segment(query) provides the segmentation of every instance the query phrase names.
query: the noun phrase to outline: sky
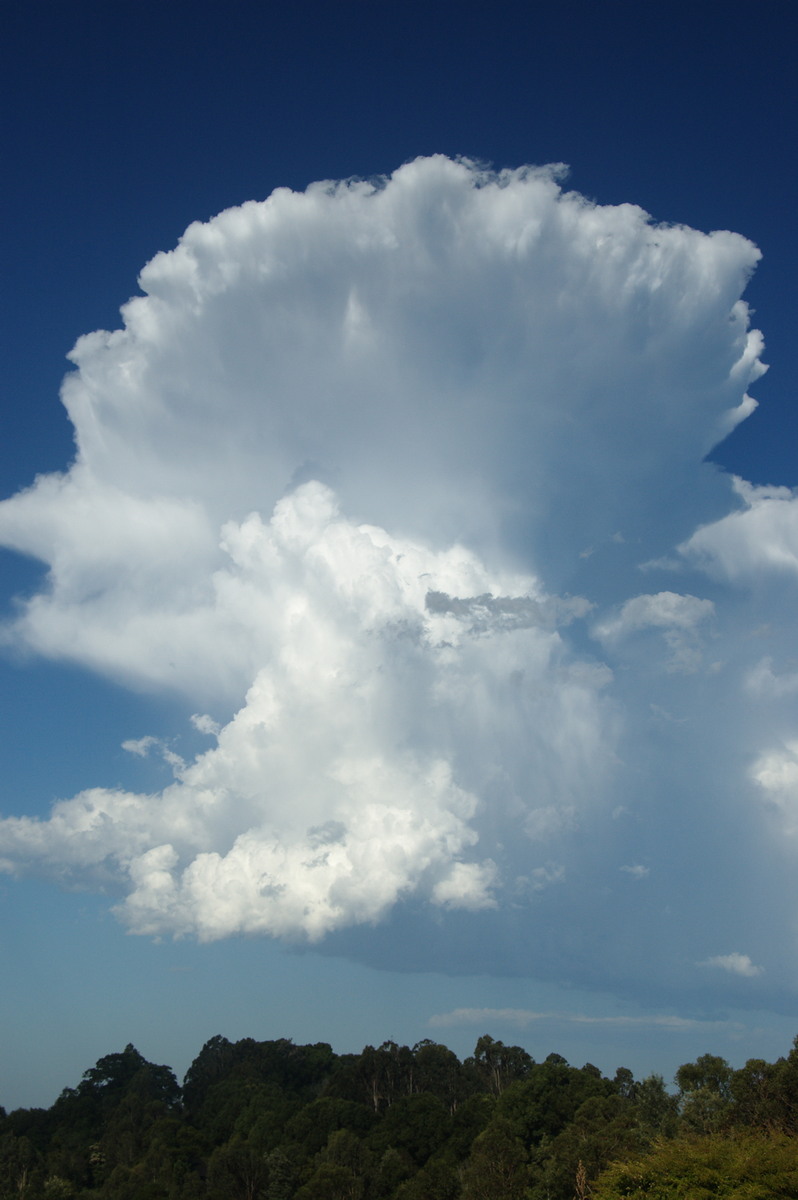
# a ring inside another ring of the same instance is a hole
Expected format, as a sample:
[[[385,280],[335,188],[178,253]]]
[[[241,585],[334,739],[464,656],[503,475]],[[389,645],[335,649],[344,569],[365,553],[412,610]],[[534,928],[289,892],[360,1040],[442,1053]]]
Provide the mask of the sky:
[[[575,1063],[664,1074],[708,1051],[741,1063],[786,1054],[798,1029],[798,667],[795,624],[798,557],[795,167],[795,10],[789,3],[517,4],[355,2],[110,4],[81,0],[65,7],[13,2],[4,11],[0,79],[4,164],[0,491],[0,690],[3,700],[0,812],[0,1104],[45,1107],[99,1058],[128,1044],[182,1074],[208,1037],[329,1041],[337,1051],[435,1037],[465,1057],[482,1033]]]

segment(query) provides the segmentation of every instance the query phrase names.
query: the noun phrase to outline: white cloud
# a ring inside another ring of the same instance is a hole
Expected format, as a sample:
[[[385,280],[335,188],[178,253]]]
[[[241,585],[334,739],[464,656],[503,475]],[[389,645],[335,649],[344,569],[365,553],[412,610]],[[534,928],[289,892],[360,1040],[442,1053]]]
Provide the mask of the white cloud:
[[[146,757],[149,753],[151,749],[159,745],[159,739],[151,735],[148,735],[138,739],[128,739],[122,742],[122,748],[129,753],[133,754],[138,757]]]
[[[779,818],[782,831],[789,836],[794,836],[798,831],[798,739],[789,739],[781,746],[763,753],[755,762],[752,769],[752,777],[760,789],[760,794]]]
[[[191,723],[197,731],[207,736],[217,737],[221,728],[220,724],[207,714],[192,714],[190,718]]]
[[[496,736],[483,722],[494,707],[509,726],[535,721],[536,736],[515,747],[512,728],[502,765],[516,790],[533,763],[568,752],[558,770],[567,778],[581,759],[591,760],[601,739],[604,672],[571,664],[557,632],[535,616],[552,608],[533,578],[488,573],[473,555],[458,545],[441,552],[341,518],[329,488],[310,482],[279,502],[268,526],[256,515],[225,527],[224,542],[232,564],[214,580],[228,610],[236,609],[263,661],[241,709],[217,735],[217,745],[189,765],[160,747],[176,768],[177,781],[155,797],[96,791],[62,802],[49,822],[18,819],[0,825],[8,863],[33,863],[60,875],[74,869],[113,873],[131,889],[118,913],[138,933],[191,932],[206,940],[241,931],[316,938],[342,925],[375,921],[402,896],[418,891],[443,908],[491,908],[497,867],[476,848],[479,799],[496,761]],[[125,745],[138,755],[161,743],[151,736]],[[194,727],[211,730],[207,719],[193,717]],[[73,847],[81,839],[87,844],[76,859]]]
[[[682,554],[708,571],[735,581],[753,581],[764,572],[793,576],[798,574],[798,497],[792,489],[785,487],[755,487],[735,476],[732,488],[745,507],[699,529],[679,548]]]
[[[775,671],[772,656],[764,656],[749,672],[746,679],[746,686],[752,694],[758,697],[779,699],[798,694],[798,671]]]
[[[617,613],[598,622],[593,629],[593,634],[600,642],[613,647],[638,632],[650,629],[661,630],[669,652],[669,665],[670,669],[689,670],[699,665],[698,638],[698,626],[714,614],[714,605],[712,601],[670,591],[638,595],[624,602]]]
[[[749,978],[757,977],[763,973],[763,967],[754,965],[749,956],[736,952],[726,955],[712,956],[698,965],[707,967],[718,968],[731,974]]]
[[[435,885],[432,892],[432,898],[435,903],[445,907],[456,908],[477,909],[496,906],[496,901],[489,892],[496,878],[496,865],[489,860],[481,864],[456,862],[448,874]]]
[[[617,616],[599,623],[593,631],[601,640],[615,641],[636,631],[648,628],[659,628],[670,630],[692,631],[698,623],[712,614],[714,606],[711,601],[667,591],[654,594],[639,595],[625,602]]]
[[[185,766],[185,761],[160,739],[151,735],[148,735],[138,739],[128,739],[122,742],[122,749],[138,757],[146,758],[153,749],[157,750],[165,761],[176,770]]]
[[[440,157],[407,164],[382,187],[369,183],[315,185],[300,195],[284,189],[188,229],[176,251],[157,255],[140,276],[145,294],[123,306],[124,329],[80,338],[62,392],[79,447],[76,462],[64,476],[47,476],[0,506],[0,540],[47,563],[50,586],[26,606],[8,634],[46,655],[71,658],[141,685],[178,688],[192,697],[240,696],[258,669],[261,648],[240,631],[241,614],[218,589],[215,572],[226,568],[218,531],[256,511],[267,516],[291,482],[317,474],[333,484],[348,515],[444,545],[463,538],[495,555],[505,534],[535,545],[556,520],[560,551],[576,560],[590,526],[610,540],[621,515],[631,537],[648,518],[664,480],[670,488],[714,444],[759,366],[745,306],[736,301],[759,252],[738,235],[656,227],[634,206],[600,207],[559,189],[549,169],[490,174]],[[698,372],[703,386],[685,383]]]
[[[80,338],[62,392],[78,446],[75,463],[0,504],[0,543],[44,563],[47,581],[2,630],[6,644],[75,663],[137,688],[180,696],[195,731],[217,740],[187,763],[156,737],[126,742],[133,755],[160,746],[175,780],[154,796],[94,787],[55,805],[48,821],[17,815],[0,822],[0,865],[117,889],[119,915],[136,932],[218,938],[237,931],[309,938],[380,919],[404,899],[483,912],[480,922],[519,903],[514,881],[526,878],[530,910],[567,902],[569,915],[596,910],[595,859],[637,862],[638,795],[651,777],[650,712],[681,712],[692,700],[675,676],[698,665],[702,634],[712,617],[720,662],[733,639],[721,602],[668,591],[637,595],[641,560],[720,561],[727,485],[703,456],[752,406],[746,389],[761,373],[761,341],[739,296],[760,254],[738,234],[657,226],[634,205],[601,207],[562,189],[555,169],[490,172],[439,156],[407,164],[386,181],[316,184],[300,195],[284,189],[188,229],[175,251],[157,255],[140,275],[143,292],[123,307],[123,328]],[[791,497],[737,487],[748,512],[726,518],[736,532],[748,514],[765,513],[770,558],[789,544]],[[639,680],[631,651],[651,631],[665,639],[668,693]],[[685,776],[718,745],[719,718],[699,748],[682,746]],[[528,855],[544,839],[550,863],[532,868]],[[586,638],[583,622],[595,610],[598,645]],[[726,685],[711,679],[707,715]]]

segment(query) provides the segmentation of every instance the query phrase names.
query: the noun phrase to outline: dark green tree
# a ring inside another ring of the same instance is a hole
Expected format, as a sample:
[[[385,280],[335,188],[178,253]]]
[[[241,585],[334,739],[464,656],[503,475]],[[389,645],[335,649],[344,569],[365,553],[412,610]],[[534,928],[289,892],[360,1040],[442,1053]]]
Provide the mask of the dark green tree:
[[[581,1105],[592,1097],[606,1097],[614,1094],[613,1083],[586,1071],[572,1067],[559,1057],[550,1056],[544,1063],[534,1064],[523,1081],[511,1084],[497,1100],[496,1115],[510,1122],[515,1133],[526,1147],[538,1147],[544,1138],[551,1139],[556,1137],[574,1117]]]
[[[269,1178],[268,1162],[264,1155],[244,1142],[232,1141],[215,1149],[208,1164],[208,1200],[259,1200],[265,1196]]]
[[[641,1149],[646,1143],[636,1119],[633,1103],[617,1095],[592,1096],[582,1104],[556,1137],[543,1140],[532,1157],[530,1169],[532,1181],[528,1200],[572,1200],[575,1180],[581,1165],[586,1181],[591,1181],[611,1162]]]
[[[452,1113],[474,1090],[474,1086],[456,1055],[445,1046],[425,1039],[412,1047],[415,1061],[414,1078],[414,1091],[431,1093],[442,1101]]]
[[[465,1062],[466,1067],[470,1068],[486,1089],[492,1091],[494,1095],[499,1096],[509,1084],[524,1079],[529,1073],[534,1064],[532,1059],[523,1048],[516,1046],[506,1046],[486,1035],[478,1039],[473,1056]]]
[[[29,1138],[7,1132],[0,1135],[0,1197],[5,1200],[35,1200],[43,1183],[45,1175],[43,1156],[38,1152]]]
[[[790,1124],[780,1076],[779,1064],[770,1064],[760,1059],[749,1059],[743,1068],[734,1072],[730,1084],[731,1106],[730,1120],[733,1124],[755,1129],[776,1131],[788,1129]]]
[[[452,1130],[452,1117],[442,1102],[428,1092],[400,1098],[388,1109],[369,1135],[367,1144],[379,1156],[391,1147],[407,1154],[418,1169],[449,1140]]]
[[[498,1116],[475,1141],[470,1157],[461,1174],[463,1200],[524,1200],[529,1179],[527,1152],[521,1139],[516,1136],[511,1123]]]

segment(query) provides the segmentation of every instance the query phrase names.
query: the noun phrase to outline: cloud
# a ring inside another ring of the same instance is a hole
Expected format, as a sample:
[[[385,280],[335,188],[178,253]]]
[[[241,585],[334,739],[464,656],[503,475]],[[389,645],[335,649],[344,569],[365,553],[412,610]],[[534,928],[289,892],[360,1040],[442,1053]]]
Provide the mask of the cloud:
[[[798,739],[791,739],[779,747],[765,751],[752,766],[752,777],[760,790],[760,795],[779,819],[780,832],[793,838],[798,831]]]
[[[157,750],[165,761],[174,768],[181,768],[185,766],[184,760],[160,739],[151,735],[147,735],[138,739],[126,739],[122,744],[122,749],[138,757],[143,758],[147,757],[152,750]]]
[[[97,790],[60,803],[49,822],[15,818],[0,825],[11,863],[25,861],[61,875],[74,868],[118,875],[130,892],[117,911],[135,932],[192,933],[207,940],[242,931],[317,938],[342,925],[376,920],[405,894],[418,891],[443,908],[477,909],[494,906],[495,863],[475,849],[481,799],[494,766],[495,733],[483,724],[494,707],[511,726],[537,725],[536,746],[513,747],[516,732],[508,727],[504,770],[513,767],[504,804],[521,784],[517,773],[539,757],[569,753],[559,772],[566,777],[581,758],[591,761],[602,738],[605,671],[572,662],[551,622],[534,623],[528,614],[552,607],[533,578],[488,573],[471,553],[457,545],[441,552],[342,518],[329,488],[308,482],[279,502],[268,526],[256,514],[223,529],[230,565],[214,582],[229,609],[238,609],[262,646],[262,663],[240,709],[217,734],[217,745],[187,764],[163,749],[175,769],[176,782],[155,797]],[[471,602],[429,603],[444,587],[449,594],[480,595],[478,622]],[[125,746],[143,755],[160,742],[148,736]],[[207,719],[193,717],[195,727],[212,732]],[[85,848],[75,861],[70,847],[79,840]],[[527,612],[520,624],[505,613]]]
[[[771,656],[764,656],[750,671],[746,680],[746,686],[755,696],[779,699],[793,695],[798,693],[798,672],[778,671],[774,670],[774,663]]]
[[[192,714],[190,718],[191,723],[197,731],[207,736],[217,737],[221,728],[220,724],[207,714]]]
[[[711,601],[667,591],[651,595],[639,595],[625,602],[616,617],[604,621],[595,627],[595,635],[606,642],[618,640],[634,632],[648,628],[661,628],[667,630],[692,631],[698,623],[712,614],[714,607]]]
[[[650,873],[650,868],[640,864],[623,865],[618,869],[627,874],[634,879],[639,880],[647,877]]]
[[[798,494],[788,487],[756,487],[737,477],[732,477],[733,491],[745,507],[701,528],[679,547],[681,553],[711,573],[721,575],[733,581],[749,582],[764,574],[782,574],[794,577],[798,572]]]
[[[558,560],[576,561],[589,533],[611,539],[622,522],[627,538],[644,527],[664,488],[678,495],[696,463],[736,417],[745,385],[759,373],[758,346],[739,294],[759,255],[738,235],[655,226],[634,206],[600,207],[560,188],[551,169],[490,173],[439,157],[411,162],[382,183],[316,184],[300,195],[284,189],[188,229],[175,250],[157,255],[140,274],[141,294],[123,306],[123,329],[86,335],[76,345],[61,395],[75,430],[77,459],[66,474],[45,476],[0,507],[1,542],[48,565],[48,588],[29,601],[7,634],[45,655],[72,659],[136,684],[234,701],[254,678],[263,650],[218,584],[226,565],[223,529],[257,511],[267,520],[287,488],[315,476],[333,487],[350,518],[447,546],[459,540],[492,557],[523,545],[538,555],[556,524]]]
[[[160,745],[159,740],[151,734],[138,739],[127,739],[122,744],[122,748],[128,752],[139,757],[146,757],[152,748]]]
[[[526,875],[518,878],[515,885],[516,893],[522,893],[526,891],[539,892],[553,884],[562,883],[566,877],[566,870],[562,864],[550,862],[542,866],[534,868]]]
[[[448,875],[435,884],[432,893],[434,903],[453,908],[478,909],[488,907],[495,907],[496,903],[490,894],[490,888],[494,881],[496,873],[495,865],[489,860],[482,864],[456,862]]]
[[[671,669],[688,670],[699,664],[700,658],[697,652],[697,630],[700,623],[706,621],[714,612],[713,601],[663,590],[656,594],[642,594],[626,601],[615,615],[604,618],[593,627],[593,634],[599,641],[610,645],[617,644],[634,634],[649,629],[661,630],[670,653],[669,664]]]
[[[773,722],[746,681],[765,652],[781,675],[787,636],[771,611],[742,611],[727,586],[789,561],[794,497],[781,489],[730,488],[704,455],[755,406],[746,389],[762,374],[762,342],[740,297],[760,252],[741,235],[657,225],[635,205],[600,206],[564,189],[559,167],[492,172],[439,156],[408,163],[386,180],[316,183],[300,194],[285,189],[188,228],[177,247],[147,263],[117,331],[89,333],[75,345],[61,395],[75,432],[75,462],[0,503],[0,544],[42,562],[47,576],[2,628],[3,643],[98,672],[125,686],[179,698],[189,728],[213,741],[192,758],[153,734],[125,743],[134,756],[158,747],[174,777],[155,794],[93,786],[54,805],[48,819],[12,814],[0,822],[0,866],[110,892],[120,919],[135,933],[214,939],[242,932],[316,941],[407,913],[432,913],[430,927],[496,929],[502,921],[525,922],[521,937],[492,938],[495,950],[558,976],[628,979],[630,952],[646,964],[640,978],[674,975],[675,940],[701,923],[676,916],[692,846],[701,846],[719,887],[736,862],[723,833],[761,815],[752,767],[773,743]],[[652,862],[647,898],[618,953],[596,927],[618,928],[618,862]],[[639,592],[642,563],[680,563],[685,589]],[[746,651],[739,629],[771,622],[773,641]],[[715,667],[704,669],[703,649],[711,632]]]
[[[726,955],[712,956],[698,965],[703,966],[717,968],[732,974],[747,978],[755,978],[763,973],[763,967],[754,965],[749,956],[736,952]]]
[[[620,1028],[648,1027],[680,1032],[715,1026],[724,1027],[733,1023],[725,1021],[710,1021],[685,1018],[674,1015],[657,1015],[638,1017],[617,1015],[609,1016],[576,1014],[568,1012],[539,1012],[531,1010],[506,1008],[458,1008],[448,1013],[432,1015],[427,1022],[432,1027],[450,1027],[468,1025],[508,1024],[523,1028],[538,1022],[555,1022],[559,1024],[570,1024],[594,1026],[612,1026]]]

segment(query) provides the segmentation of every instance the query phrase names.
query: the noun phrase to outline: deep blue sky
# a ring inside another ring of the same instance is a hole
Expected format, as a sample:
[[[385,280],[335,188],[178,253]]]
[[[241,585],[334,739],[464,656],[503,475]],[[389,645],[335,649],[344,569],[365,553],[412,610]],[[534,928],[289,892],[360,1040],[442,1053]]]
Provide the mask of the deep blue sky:
[[[138,271],[157,251],[171,249],[188,224],[284,185],[299,190],[315,179],[381,175],[422,154],[464,155],[500,166],[568,162],[572,187],[603,204],[635,202],[661,221],[738,231],[758,244],[764,255],[747,295],[765,335],[770,373],[755,388],[761,408],[715,454],[715,460],[754,483],[798,484],[795,315],[798,299],[795,216],[798,9],[788,0],[763,0],[756,5],[705,0],[649,5],[618,0],[545,4],[369,0],[281,4],[192,0],[52,4],[12,0],[4,6],[0,42],[3,184],[0,494],[9,496],[42,472],[66,468],[72,453],[71,429],[56,399],[68,351],[81,333],[119,325],[118,307],[134,292]],[[0,666],[4,701],[2,812],[44,812],[50,800],[94,783],[114,784],[132,771],[118,747],[124,737],[177,730],[180,719],[169,702],[130,695],[75,668],[52,668],[11,658]],[[78,1033],[82,964],[62,962],[65,1000],[42,997],[59,921],[80,921],[80,898],[41,898],[34,885],[1,884],[15,936],[6,947],[14,977],[3,1035],[23,1007],[29,1012],[12,1043],[32,1043],[35,1022],[51,1015],[62,1034],[77,1041],[77,1070],[94,1044]],[[92,921],[102,922],[106,959],[119,969],[105,1003],[112,1008],[129,989],[131,963],[142,978],[155,951],[124,935],[91,899]],[[59,1086],[74,1083],[75,1062],[63,1060],[64,1077],[42,1069],[26,1091],[16,1054],[9,1049],[1,1103],[48,1103]],[[197,1019],[197,1046],[211,1034],[283,1036],[285,1028],[246,1028],[248,1007],[224,1026],[224,1005],[215,997],[208,1020]],[[4,552],[0,563],[1,603],[32,587],[40,570]],[[185,952],[199,971],[227,956],[245,973],[248,942]],[[97,1055],[136,1038],[111,1020]],[[363,1039],[412,1034],[379,1024],[377,997]],[[294,1035],[334,1040],[340,1019],[328,1034],[317,1018]],[[144,762],[130,787],[157,787],[157,769]],[[190,987],[172,995],[169,1021],[189,999]],[[662,1070],[674,1054],[659,1047],[648,1066]],[[186,1046],[171,1056],[165,1034],[156,1051],[176,1064]],[[149,987],[142,1005],[164,1003]],[[488,1004],[503,1005],[493,984]],[[458,1006],[448,995],[439,1010]]]

